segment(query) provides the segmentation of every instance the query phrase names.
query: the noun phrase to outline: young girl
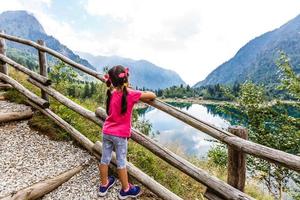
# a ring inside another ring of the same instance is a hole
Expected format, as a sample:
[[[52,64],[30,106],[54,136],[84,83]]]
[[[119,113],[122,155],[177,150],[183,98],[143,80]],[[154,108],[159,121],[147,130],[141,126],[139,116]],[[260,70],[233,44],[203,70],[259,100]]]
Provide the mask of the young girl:
[[[137,197],[140,193],[141,190],[139,186],[131,185],[128,181],[128,177],[126,167],[127,145],[127,140],[131,135],[131,117],[134,104],[141,100],[152,100],[157,96],[151,92],[142,92],[128,88],[128,68],[119,65],[110,69],[107,75],[105,75],[106,83],[109,88],[107,92],[106,111],[108,115],[104,123],[102,133],[103,131],[103,144],[101,161],[99,167],[101,184],[98,191],[99,196],[105,196],[108,191],[115,183],[116,179],[112,176],[108,176],[108,166],[111,160],[113,148],[115,149],[117,160],[117,169],[119,178],[122,185],[122,188],[119,193],[119,199],[125,199],[128,197]]]

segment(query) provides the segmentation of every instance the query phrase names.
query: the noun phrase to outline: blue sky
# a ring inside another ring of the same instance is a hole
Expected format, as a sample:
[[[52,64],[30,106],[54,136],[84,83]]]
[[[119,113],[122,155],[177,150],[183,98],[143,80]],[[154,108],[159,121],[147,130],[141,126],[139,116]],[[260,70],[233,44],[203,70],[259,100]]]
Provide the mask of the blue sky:
[[[7,10],[26,10],[35,15],[41,23],[48,34],[57,38],[64,44],[75,51],[87,52],[96,55],[116,55],[136,59],[146,59],[162,67],[176,71],[188,84],[192,85],[203,79],[218,66],[232,57],[244,45],[250,40],[268,31],[275,29],[300,14],[300,0],[294,0],[215,0],[108,0],[1,0],[0,12]]]

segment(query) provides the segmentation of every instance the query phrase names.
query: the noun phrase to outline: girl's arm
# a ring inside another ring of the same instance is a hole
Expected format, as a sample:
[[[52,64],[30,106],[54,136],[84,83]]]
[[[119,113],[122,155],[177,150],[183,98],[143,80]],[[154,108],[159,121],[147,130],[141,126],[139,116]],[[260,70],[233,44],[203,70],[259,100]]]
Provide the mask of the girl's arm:
[[[144,101],[148,101],[152,100],[156,98],[156,95],[152,92],[146,91],[148,92],[142,92],[140,99],[140,100]]]

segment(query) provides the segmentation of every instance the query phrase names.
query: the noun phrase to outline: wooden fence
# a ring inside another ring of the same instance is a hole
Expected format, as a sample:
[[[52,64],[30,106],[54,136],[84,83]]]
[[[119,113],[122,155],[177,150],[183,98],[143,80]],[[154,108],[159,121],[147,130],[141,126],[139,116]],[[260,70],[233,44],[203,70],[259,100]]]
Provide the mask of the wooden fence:
[[[247,140],[247,130],[240,127],[232,127],[227,131],[218,128],[174,107],[159,100],[155,99],[154,101],[144,102],[172,116],[197,129],[206,133],[224,143],[228,146],[229,159],[228,164],[228,178],[227,183],[209,174],[204,170],[196,166],[167,149],[157,143],[137,130],[132,129],[132,139],[156,155],[195,180],[208,187],[204,195],[207,199],[225,199],[248,200],[253,198],[243,192],[245,184],[246,168],[246,162],[245,155],[248,154],[261,158],[296,171],[300,173],[300,157],[298,156],[264,146]],[[88,74],[101,81],[104,81],[101,74],[82,65],[77,63],[55,51],[47,47],[44,42],[40,40],[35,42],[6,34],[3,32],[0,33],[0,80],[4,81],[3,85],[8,85],[13,87],[28,98],[28,103],[56,122],[61,127],[71,134],[71,136],[90,152],[99,158],[101,154],[101,142],[92,143],[91,141],[69,124],[49,109],[49,95],[54,98],[62,104],[98,125],[102,126],[107,114],[104,109],[100,108],[93,112],[81,106],[63,95],[51,87],[51,80],[48,79],[47,72],[46,54],[49,54],[59,59],[67,64]],[[34,72],[7,57],[5,53],[5,39],[33,47],[39,51],[39,60],[40,74]],[[130,163],[128,163],[128,172],[151,191],[163,199],[183,199],[173,193],[147,175]],[[40,88],[42,92],[42,97],[39,97],[27,89],[8,75],[7,64],[31,77],[27,80],[32,84]],[[115,155],[112,162],[115,166]]]

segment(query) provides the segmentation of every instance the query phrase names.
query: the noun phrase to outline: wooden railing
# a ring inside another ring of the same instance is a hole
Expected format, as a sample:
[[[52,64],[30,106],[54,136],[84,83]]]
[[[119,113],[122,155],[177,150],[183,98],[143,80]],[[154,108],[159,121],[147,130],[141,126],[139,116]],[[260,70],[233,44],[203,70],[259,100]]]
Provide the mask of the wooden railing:
[[[232,128],[230,132],[226,131],[214,126],[157,99],[153,101],[145,102],[154,107],[215,138],[228,145],[229,149],[228,184],[209,174],[205,170],[201,169],[167,149],[157,143],[137,130],[132,129],[132,139],[168,163],[207,187],[206,193],[204,194],[207,199],[253,199],[243,192],[245,181],[246,166],[244,153],[249,154],[269,161],[296,171],[300,173],[300,157],[246,140],[247,136],[247,130],[239,128]],[[92,76],[101,81],[104,81],[101,74],[73,61],[57,52],[51,49],[46,47],[42,41],[35,42],[28,40],[5,34],[1,32],[0,37],[0,79],[15,88],[27,97],[30,104],[52,119],[59,125],[71,134],[79,143],[96,156],[99,157],[101,153],[101,143],[97,142],[94,144],[70,125],[49,109],[48,94],[64,105],[96,124],[102,126],[106,116],[105,109],[99,108],[94,112],[84,108],[66,97],[51,87],[51,81],[47,77],[46,53],[47,53],[80,70]],[[33,72],[5,56],[5,43],[4,39],[31,46],[37,49],[39,53],[40,74]],[[130,163],[128,163],[128,172],[153,192],[163,199],[182,199],[168,190]],[[42,90],[42,98],[37,96],[7,75],[7,64],[24,73],[30,77],[28,81]],[[116,159],[113,159],[114,164]]]

